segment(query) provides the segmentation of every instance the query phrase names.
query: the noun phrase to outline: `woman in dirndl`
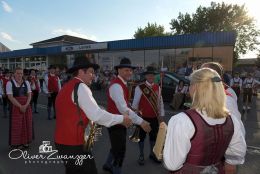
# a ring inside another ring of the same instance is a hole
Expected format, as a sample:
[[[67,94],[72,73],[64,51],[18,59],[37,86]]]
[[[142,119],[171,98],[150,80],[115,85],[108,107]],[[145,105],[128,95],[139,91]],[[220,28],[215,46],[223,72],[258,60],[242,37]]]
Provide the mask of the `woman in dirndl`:
[[[14,74],[14,78],[12,79],[8,82],[6,87],[8,98],[9,99],[11,104],[11,108],[9,126],[9,145],[13,148],[28,148],[32,140],[32,113],[30,104],[31,98],[31,90],[30,85],[28,81],[23,80],[23,69],[18,67],[17,69],[16,67]]]
[[[236,116],[232,116],[226,108],[225,104],[226,96],[221,78],[216,71],[208,68],[203,68],[192,73],[191,78],[191,82],[189,92],[192,99],[191,109],[185,111],[171,117],[168,126],[164,149],[163,156],[165,167],[173,174],[235,174],[236,170],[236,166],[244,163],[246,151],[246,143],[238,119],[232,119]]]

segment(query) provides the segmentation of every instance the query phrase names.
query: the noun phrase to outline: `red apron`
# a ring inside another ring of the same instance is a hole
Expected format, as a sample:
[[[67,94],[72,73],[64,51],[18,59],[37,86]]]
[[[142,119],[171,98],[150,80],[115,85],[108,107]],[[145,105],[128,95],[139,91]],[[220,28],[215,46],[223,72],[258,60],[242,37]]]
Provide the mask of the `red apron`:
[[[22,113],[18,107],[13,105],[12,105],[10,117],[10,137],[9,141],[10,145],[22,145],[29,144],[32,140],[32,115],[31,106],[29,105],[25,113]],[[27,101],[27,97],[25,96],[21,96],[19,97],[15,97],[15,98],[19,103],[23,105],[26,104]]]

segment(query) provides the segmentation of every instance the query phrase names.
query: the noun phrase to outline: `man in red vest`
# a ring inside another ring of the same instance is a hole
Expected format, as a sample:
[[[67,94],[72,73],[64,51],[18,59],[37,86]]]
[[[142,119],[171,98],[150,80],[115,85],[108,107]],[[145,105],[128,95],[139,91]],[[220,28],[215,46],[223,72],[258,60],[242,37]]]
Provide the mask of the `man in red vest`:
[[[35,105],[34,106],[34,113],[38,113],[37,108],[37,102],[40,91],[41,93],[40,83],[36,73],[36,70],[32,69],[30,71],[30,75],[28,79],[29,83],[30,82],[32,93],[32,97],[31,106]]]
[[[58,76],[57,77],[55,73],[56,67],[52,65],[50,65],[48,69],[49,69],[49,74],[45,76],[44,80],[45,82],[44,89],[43,87],[44,92],[48,95],[48,105],[47,109],[48,113],[48,119],[51,120],[51,109],[53,105],[54,113],[54,119],[56,118],[55,105],[54,107],[55,103],[56,97],[61,88],[60,80]]]
[[[122,125],[122,127],[126,127],[131,126],[132,122],[129,117],[125,114],[111,114],[106,111],[101,109],[97,104],[88,85],[90,85],[94,78],[94,71],[100,67],[98,65],[93,63],[85,57],[77,57],[73,65],[67,72],[72,74],[73,78],[63,86],[57,97],[55,105],[56,109],[57,118],[56,118],[55,141],[56,146],[60,155],[64,155],[76,157],[78,156],[85,157],[81,163],[78,162],[77,159],[70,159],[68,160],[64,159],[65,163],[66,170],[66,174],[87,174],[85,173],[93,174],[97,174],[97,171],[94,159],[91,152],[91,149],[89,150],[84,149],[84,133],[89,121],[93,121],[97,124],[106,126],[107,127],[115,125]]]
[[[130,109],[128,100],[129,98],[129,92],[127,86],[127,81],[129,81],[131,77],[133,70],[135,67],[131,65],[131,61],[127,58],[122,58],[119,65],[114,67],[118,73],[117,77],[111,81],[107,94],[108,100],[107,111],[115,114],[119,114],[128,113],[134,124],[140,125],[146,132],[150,132],[151,128],[148,122],[139,117],[137,114]],[[111,144],[111,148],[107,158],[107,160],[103,167],[104,170],[111,172],[114,174],[121,174],[121,169],[125,155],[126,147],[126,128],[120,125],[116,125],[109,128],[108,130]]]
[[[155,161],[155,162],[159,162],[156,158],[153,152],[153,148],[155,144],[156,139],[159,127],[159,122],[163,121],[162,116],[166,115],[165,114],[163,102],[159,85],[154,83],[155,76],[156,72],[155,68],[151,66],[148,66],[146,71],[143,74],[145,75],[146,81],[140,84],[135,88],[135,92],[132,107],[136,110],[138,110],[141,115],[143,119],[150,123],[152,129],[150,133],[149,132],[150,149],[150,153],[149,158]],[[138,161],[139,165],[144,165],[144,141],[146,136],[146,132],[142,130],[141,129],[139,135],[140,139],[139,146],[140,153]]]
[[[10,79],[10,73],[8,69],[5,69],[3,72],[3,76],[1,80],[1,83],[0,83],[2,86],[1,85],[2,91],[3,95],[2,93],[3,106],[3,110],[4,114],[3,115],[5,119],[7,116],[8,105],[9,103],[8,97],[6,93],[6,87],[7,83]]]

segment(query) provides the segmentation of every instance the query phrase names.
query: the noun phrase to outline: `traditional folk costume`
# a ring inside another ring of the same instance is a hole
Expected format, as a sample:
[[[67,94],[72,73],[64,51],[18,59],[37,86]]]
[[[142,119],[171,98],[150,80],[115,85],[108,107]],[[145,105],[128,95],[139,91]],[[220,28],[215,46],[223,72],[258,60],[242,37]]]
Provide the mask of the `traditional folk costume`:
[[[168,170],[175,174],[198,174],[204,170],[204,172],[208,171],[212,172],[218,170],[218,174],[224,174],[224,162],[233,165],[243,164],[246,151],[246,144],[245,139],[241,130],[240,124],[237,119],[229,116],[225,118],[215,119],[208,117],[206,113],[191,109],[171,117],[168,126],[166,139],[163,156],[165,165]]]
[[[255,81],[253,77],[247,77],[243,82],[243,104],[244,104],[243,108],[244,110],[249,109],[251,109],[250,104],[251,106],[253,92],[253,88],[256,82]]]
[[[174,110],[178,110],[180,108],[184,101],[186,94],[188,90],[188,87],[183,84],[182,88],[180,85],[177,85],[175,91],[175,92],[173,96],[173,100],[172,101],[171,106]]]
[[[44,87],[43,89],[46,94],[48,94],[48,104],[47,109],[48,115],[48,119],[51,120],[51,109],[53,105],[54,113],[54,119],[56,118],[55,105],[55,103],[56,97],[61,88],[61,86],[60,82],[59,77],[54,74],[48,73],[50,74],[46,75],[44,79],[45,83]],[[55,67],[51,66],[48,68],[51,69]]]
[[[7,77],[6,74],[9,74],[9,70],[6,69],[3,74],[4,74],[4,75],[1,80],[1,83],[0,83],[2,86],[1,85],[2,90],[2,94],[3,108],[4,115],[2,115],[6,118],[7,117],[7,113],[8,109],[10,109],[8,105],[9,105],[9,101],[7,96],[6,93],[6,87],[7,83],[10,79],[8,75]]]
[[[150,123],[150,125],[152,129],[149,133],[150,149],[150,153],[149,158],[154,160],[154,161],[158,162],[155,157],[153,152],[153,148],[155,144],[156,139],[159,127],[159,122],[158,117],[161,116],[165,116],[163,101],[161,96],[161,94],[159,98],[159,90],[161,90],[158,84],[150,83],[147,81],[143,83],[142,83],[135,88],[135,92],[132,107],[140,113],[143,119]],[[144,130],[140,129],[139,135],[140,139],[139,146],[140,153],[138,161],[139,164],[142,165],[144,164],[144,141],[146,136],[146,132]],[[149,74],[155,74],[155,68],[151,67],[147,67],[147,71],[143,73],[144,75]]]
[[[230,85],[231,87],[235,92],[238,98],[239,98],[241,89],[242,89],[242,79],[238,77],[235,77],[231,79]]]
[[[81,155],[90,155],[91,158],[84,159],[82,165],[74,163],[77,161],[74,159],[66,160],[64,161],[69,161],[65,164],[66,170],[66,174],[87,174],[85,173],[93,174],[97,174],[96,164],[92,156],[91,149],[88,151],[84,150],[84,133],[87,126],[90,120],[91,120],[98,124],[107,126],[112,126],[123,122],[123,116],[111,114],[100,108],[93,97],[90,88],[80,79],[75,77],[65,84],[57,96],[55,107],[57,116],[56,120],[55,137],[55,143],[57,148],[60,155],[74,155],[72,156]],[[80,57],[75,60],[73,67],[68,70],[67,73],[72,73],[79,69],[92,67],[92,68],[96,69],[100,66],[92,63],[84,57]]]
[[[32,140],[32,113],[30,105],[27,108],[26,112],[24,113],[21,112],[19,107],[15,106],[16,105],[11,104],[10,118],[9,127],[9,143],[11,146],[15,146],[26,145],[30,144]],[[23,81],[20,87],[14,79],[12,79],[12,80],[8,81],[6,87],[7,96],[8,95],[13,95],[13,96],[21,105],[25,105],[27,103],[28,97],[28,93],[31,93],[31,90],[30,85],[28,81]]]
[[[128,103],[129,96],[129,92],[127,86],[127,82],[122,79],[122,77],[118,76],[118,77],[112,80],[108,89],[107,95],[108,99],[107,111],[114,114],[120,114],[129,113],[129,117],[130,117],[134,124],[140,125],[142,123],[143,119],[136,115],[129,107],[129,101]],[[123,163],[125,155],[126,149],[126,137],[127,133],[126,128],[121,125],[116,125],[109,128],[108,127],[109,136],[111,144],[111,148],[107,158],[106,162],[103,166],[104,170],[112,172],[114,174],[121,174],[121,170]],[[126,58],[123,58],[118,66],[115,67],[116,71],[119,68],[130,68],[134,69],[134,68],[131,64],[130,60]]]
[[[35,106],[34,107],[34,113],[38,113],[37,108],[37,104],[39,93],[41,92],[40,83],[40,82],[37,76],[29,76],[29,79],[28,79],[30,83],[32,92],[32,98],[31,105]]]

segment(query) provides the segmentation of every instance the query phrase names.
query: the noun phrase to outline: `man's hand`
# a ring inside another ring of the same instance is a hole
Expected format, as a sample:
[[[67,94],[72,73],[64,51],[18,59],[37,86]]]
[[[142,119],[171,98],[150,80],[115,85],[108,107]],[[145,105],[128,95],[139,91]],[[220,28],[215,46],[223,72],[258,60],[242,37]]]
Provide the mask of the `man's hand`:
[[[148,133],[149,131],[150,133],[151,129],[150,125],[147,121],[143,120],[143,121],[140,126],[141,126],[144,131]]]
[[[236,172],[236,166],[234,165],[230,165],[232,164],[225,163],[224,170],[225,168],[225,173],[228,174],[235,174]]]
[[[124,119],[123,117],[123,123],[122,124],[127,128],[131,126],[132,125],[132,121],[127,114],[125,114],[123,115]]]
[[[157,118],[160,125],[161,122],[164,122],[164,120],[162,116],[158,116]]]

